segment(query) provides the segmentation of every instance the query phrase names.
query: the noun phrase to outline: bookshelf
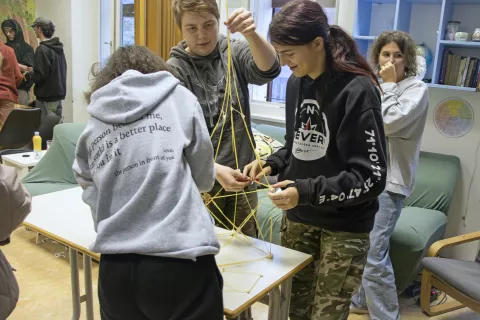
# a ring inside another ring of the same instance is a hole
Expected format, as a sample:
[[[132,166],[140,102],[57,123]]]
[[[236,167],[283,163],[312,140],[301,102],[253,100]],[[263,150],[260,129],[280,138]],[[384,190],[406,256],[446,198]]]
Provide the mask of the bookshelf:
[[[475,79],[480,71],[480,42],[466,41],[453,41],[445,40],[445,31],[449,21],[461,21],[459,31],[472,34],[476,28],[480,28],[480,0],[357,0],[353,33],[362,54],[368,58],[371,46],[381,32],[391,30],[399,30],[408,32],[417,43],[426,45],[432,53],[432,62],[428,67],[424,80],[431,87],[475,92],[477,87],[469,87],[479,83]],[[451,66],[447,78],[447,67],[450,61]],[[456,56],[461,57],[454,59],[450,56]],[[463,69],[464,74],[460,75]]]

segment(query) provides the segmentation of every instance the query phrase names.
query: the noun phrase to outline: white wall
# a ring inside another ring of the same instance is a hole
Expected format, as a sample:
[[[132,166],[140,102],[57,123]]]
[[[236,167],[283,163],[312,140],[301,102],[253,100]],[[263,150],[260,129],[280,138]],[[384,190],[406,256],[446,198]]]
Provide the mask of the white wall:
[[[437,105],[446,98],[458,97],[463,99],[470,104],[477,118],[480,117],[480,93],[475,93],[433,88],[430,88],[430,103],[429,114],[423,139],[422,146],[422,150],[445,154],[455,155],[460,158],[462,170],[462,173],[457,185],[456,190],[449,213],[446,234],[446,238],[457,235],[480,230],[480,168],[475,169],[480,163],[480,155],[476,154],[480,140],[480,121],[477,120],[470,132],[461,138],[448,138],[442,135],[435,127],[433,113]],[[478,251],[478,243],[472,243],[469,245],[465,245],[453,248],[449,251],[447,251],[448,255],[457,258],[470,260],[475,257]],[[468,200],[468,212],[467,209],[467,198]]]
[[[100,29],[100,8],[98,0],[64,0],[60,1],[44,0],[36,0],[36,5],[37,17],[43,16],[52,20],[56,27],[55,36],[59,37],[64,46],[67,65],[67,95],[63,103],[63,113],[65,122],[84,122],[89,118],[86,109],[87,105],[83,97],[83,93],[88,89],[88,77],[91,66],[99,60]]]
[[[86,113],[87,104],[84,98],[84,93],[89,89],[89,76],[92,65],[100,60],[100,0],[71,0],[71,12],[72,50],[72,76],[73,122],[86,122],[90,116]]]

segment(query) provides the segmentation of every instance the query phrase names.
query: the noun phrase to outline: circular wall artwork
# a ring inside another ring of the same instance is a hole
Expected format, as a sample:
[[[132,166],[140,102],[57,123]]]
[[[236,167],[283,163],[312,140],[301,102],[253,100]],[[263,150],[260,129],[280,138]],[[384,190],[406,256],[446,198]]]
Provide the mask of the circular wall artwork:
[[[461,137],[469,132],[473,126],[474,120],[474,113],[472,107],[465,100],[458,98],[450,98],[444,100],[438,104],[434,112],[434,123],[438,131],[446,137],[455,138]]]

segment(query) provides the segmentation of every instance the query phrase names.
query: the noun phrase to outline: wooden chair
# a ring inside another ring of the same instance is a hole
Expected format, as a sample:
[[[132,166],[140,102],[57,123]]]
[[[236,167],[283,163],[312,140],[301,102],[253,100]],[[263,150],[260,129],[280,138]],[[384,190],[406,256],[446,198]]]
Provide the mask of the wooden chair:
[[[440,250],[444,248],[474,241],[480,240],[480,231],[471,233],[441,240],[436,242],[430,247],[426,258],[422,259],[423,268],[421,288],[420,305],[423,312],[431,316],[437,315],[465,307],[467,307],[480,314],[480,250],[475,261],[466,261],[442,258],[438,257]],[[442,291],[456,300],[436,306],[430,306],[430,295],[432,286]]]

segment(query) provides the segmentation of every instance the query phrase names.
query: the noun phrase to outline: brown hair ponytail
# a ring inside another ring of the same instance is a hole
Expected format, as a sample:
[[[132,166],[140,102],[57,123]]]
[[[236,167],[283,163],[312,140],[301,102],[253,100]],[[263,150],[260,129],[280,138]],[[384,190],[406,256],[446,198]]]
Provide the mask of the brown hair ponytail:
[[[328,19],[323,9],[318,3],[308,0],[293,0],[286,4],[279,13],[274,16],[270,25],[269,31],[269,35],[271,42],[283,45],[305,45],[310,43],[318,37],[322,37],[324,41],[327,59],[327,70],[338,72],[346,72],[365,76],[371,80],[374,85],[380,86],[377,77],[366,60],[360,53],[354,39],[339,26],[329,26]]]

